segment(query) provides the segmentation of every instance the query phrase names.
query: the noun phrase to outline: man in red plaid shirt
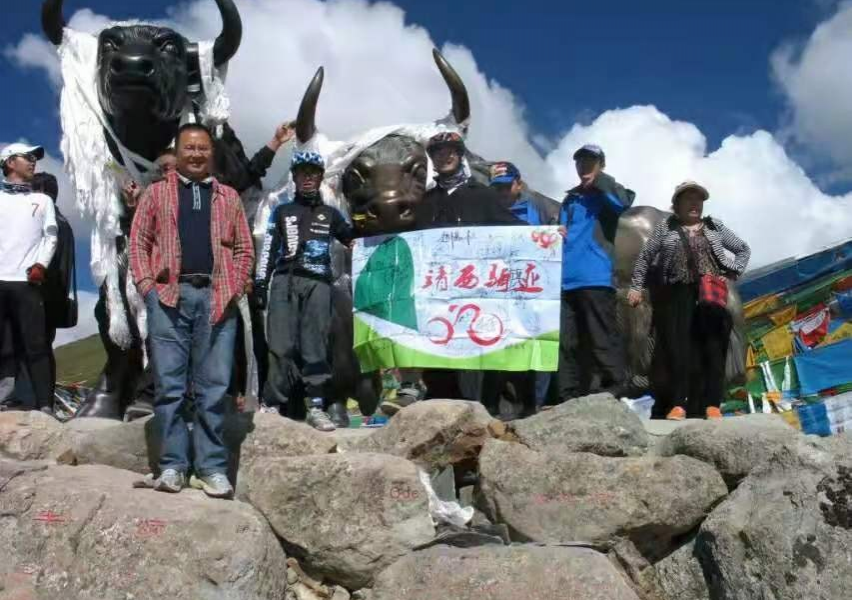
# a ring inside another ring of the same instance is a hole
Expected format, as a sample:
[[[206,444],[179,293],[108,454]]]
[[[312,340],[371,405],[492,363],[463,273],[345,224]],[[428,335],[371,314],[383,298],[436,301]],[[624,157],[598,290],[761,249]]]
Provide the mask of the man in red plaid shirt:
[[[133,222],[130,239],[130,259],[134,282],[145,300],[148,317],[148,339],[156,388],[155,415],[162,432],[162,451],[159,459],[160,475],[154,489],[177,493],[184,487],[190,464],[188,452],[190,434],[183,416],[186,394],[192,390],[195,400],[195,417],[192,433],[194,452],[194,474],[189,483],[214,497],[230,497],[234,491],[226,476],[227,452],[223,442],[224,400],[232,372],[237,321],[235,305],[247,286],[254,260],[253,241],[238,193],[210,176],[214,144],[209,131],[201,125],[191,124],[181,127],[177,139],[177,171],[148,187],[142,197]]]

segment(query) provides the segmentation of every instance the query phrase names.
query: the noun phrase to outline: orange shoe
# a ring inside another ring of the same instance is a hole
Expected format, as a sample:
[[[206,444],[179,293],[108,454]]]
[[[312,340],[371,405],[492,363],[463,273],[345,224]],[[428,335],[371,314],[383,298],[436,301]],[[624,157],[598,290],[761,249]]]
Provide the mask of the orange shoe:
[[[719,408],[711,406],[706,409],[706,419],[722,419],[723,416]]]
[[[676,406],[667,414],[666,419],[668,420],[683,421],[686,417],[686,411],[681,406]]]

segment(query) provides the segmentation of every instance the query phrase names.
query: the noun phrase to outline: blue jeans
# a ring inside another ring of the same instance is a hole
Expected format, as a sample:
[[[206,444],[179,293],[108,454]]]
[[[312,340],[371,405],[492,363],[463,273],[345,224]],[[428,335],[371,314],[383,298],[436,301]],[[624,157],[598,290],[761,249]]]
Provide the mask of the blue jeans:
[[[187,393],[193,391],[195,399],[195,412],[192,434],[195,473],[200,476],[227,472],[227,451],[223,441],[225,406],[224,398],[231,380],[236,332],[236,314],[230,307],[224,319],[215,325],[210,324],[211,288],[195,288],[188,284],[180,284],[180,296],[177,309],[162,305],[155,290],[148,293],[145,298],[148,317],[148,331],[151,360],[156,385],[155,414],[162,436],[162,447],[159,464],[161,470],[175,469],[186,474],[190,466],[189,449],[190,433],[184,416]]]

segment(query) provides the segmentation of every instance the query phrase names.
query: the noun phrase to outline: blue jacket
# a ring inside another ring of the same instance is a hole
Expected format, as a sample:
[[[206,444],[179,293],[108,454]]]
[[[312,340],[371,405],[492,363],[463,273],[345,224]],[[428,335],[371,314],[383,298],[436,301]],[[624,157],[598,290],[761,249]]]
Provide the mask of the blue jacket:
[[[593,287],[613,287],[614,242],[620,214],[630,207],[635,197],[635,193],[621,186],[608,174],[600,173],[589,188],[576,187],[568,192],[562,204],[559,221],[568,231],[563,246],[562,291]]]
[[[510,207],[510,210],[517,219],[528,225],[534,226],[547,225],[553,225],[557,224],[557,211],[559,204],[555,201],[549,199],[545,200],[541,198],[531,197],[522,197]]]

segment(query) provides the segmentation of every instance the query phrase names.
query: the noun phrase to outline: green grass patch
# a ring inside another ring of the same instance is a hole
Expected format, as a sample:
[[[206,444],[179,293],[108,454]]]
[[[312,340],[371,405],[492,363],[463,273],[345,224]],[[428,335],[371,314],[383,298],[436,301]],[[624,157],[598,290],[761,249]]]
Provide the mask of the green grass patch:
[[[80,383],[86,387],[94,385],[106,361],[106,353],[103,347],[103,343],[98,335],[94,335],[62,346],[55,350],[57,365],[57,382],[65,384]]]

